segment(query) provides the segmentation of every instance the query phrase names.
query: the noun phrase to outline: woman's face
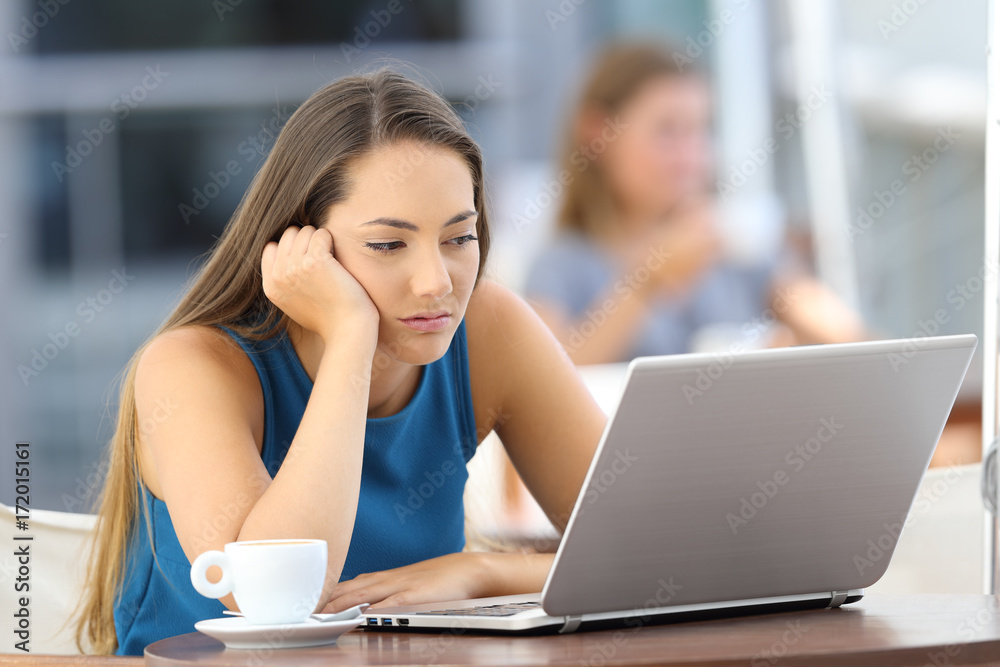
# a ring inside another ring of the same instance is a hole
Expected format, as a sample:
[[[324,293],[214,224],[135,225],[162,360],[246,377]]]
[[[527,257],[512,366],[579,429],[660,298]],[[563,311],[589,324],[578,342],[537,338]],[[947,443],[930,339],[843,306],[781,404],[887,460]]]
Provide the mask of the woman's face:
[[[443,356],[464,316],[478,272],[480,254],[476,233],[476,215],[472,177],[467,163],[452,150],[410,142],[402,142],[367,154],[352,163],[348,171],[351,182],[348,199],[329,208],[323,225],[333,234],[335,257],[366,290],[380,313],[379,349],[393,359],[414,365],[427,364]],[[436,322],[409,319],[443,311],[449,316]]]
[[[709,137],[710,111],[709,91],[704,80],[697,75],[665,76],[648,81],[619,110],[620,121],[627,125],[616,139],[609,142],[601,163],[613,193],[620,204],[631,212],[643,215],[662,215],[686,198],[703,195],[707,188],[711,171],[711,149]]]

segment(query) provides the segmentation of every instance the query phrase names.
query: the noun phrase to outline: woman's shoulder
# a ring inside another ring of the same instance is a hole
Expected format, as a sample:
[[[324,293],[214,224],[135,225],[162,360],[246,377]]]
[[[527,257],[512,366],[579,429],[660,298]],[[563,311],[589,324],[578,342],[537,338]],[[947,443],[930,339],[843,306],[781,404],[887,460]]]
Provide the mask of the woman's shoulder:
[[[138,455],[142,479],[154,496],[164,499],[158,470],[153,463],[155,450],[190,453],[189,446],[200,446],[201,437],[217,443],[227,437],[239,439],[247,432],[259,454],[262,448],[264,414],[263,393],[252,362],[235,341],[222,330],[209,326],[184,326],[158,334],[144,346],[136,364],[134,393],[137,422],[140,426],[137,436]]]
[[[150,369],[175,365],[185,366],[192,365],[230,365],[241,357],[250,362],[234,339],[218,327],[203,325],[186,325],[160,333],[146,344],[139,359],[139,367]]]
[[[502,392],[508,387],[516,385],[517,375],[524,371],[525,362],[562,353],[562,348],[531,306],[511,289],[493,280],[482,279],[473,292],[465,314],[468,354],[474,394],[489,395],[495,403],[503,400]]]
[[[185,386],[190,390],[197,391],[198,386],[209,391],[225,390],[252,395],[254,388],[259,393],[259,383],[249,381],[256,378],[256,372],[250,359],[233,338],[217,327],[202,325],[188,325],[166,331],[157,335],[145,345],[137,361],[136,372],[136,389],[137,399],[148,390],[170,386]]]
[[[507,337],[507,332],[516,326],[516,321],[533,312],[528,304],[511,289],[493,280],[483,278],[474,289],[466,310],[465,320],[467,337],[471,343],[474,338],[477,342],[488,340],[498,344]]]

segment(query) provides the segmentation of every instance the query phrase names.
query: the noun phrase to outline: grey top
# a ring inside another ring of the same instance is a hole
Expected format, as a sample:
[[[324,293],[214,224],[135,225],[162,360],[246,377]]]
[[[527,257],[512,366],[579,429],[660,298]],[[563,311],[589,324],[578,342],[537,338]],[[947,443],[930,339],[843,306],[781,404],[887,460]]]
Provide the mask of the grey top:
[[[728,323],[742,327],[754,327],[754,318],[760,318],[770,306],[769,299],[774,270],[773,264],[746,266],[720,262],[701,274],[693,288],[683,295],[659,298],[651,303],[651,310],[627,357],[618,361],[628,361],[633,357],[683,353],[690,351],[692,333],[708,325]],[[625,279],[629,270],[598,244],[578,232],[559,232],[535,259],[525,283],[524,294],[528,300],[546,301],[563,307],[574,321],[578,321],[592,313],[590,320],[598,324],[601,307],[596,301],[603,293],[611,293],[619,305],[631,289]]]

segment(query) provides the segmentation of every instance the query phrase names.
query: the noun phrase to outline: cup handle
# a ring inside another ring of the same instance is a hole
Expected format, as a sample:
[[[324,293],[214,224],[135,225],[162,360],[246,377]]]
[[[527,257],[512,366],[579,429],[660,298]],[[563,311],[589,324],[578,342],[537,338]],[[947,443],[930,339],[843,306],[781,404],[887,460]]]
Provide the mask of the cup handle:
[[[221,551],[213,550],[202,553],[196,558],[191,567],[191,582],[197,592],[206,597],[213,598],[221,598],[232,592],[232,575],[229,560],[226,554]],[[221,579],[215,583],[209,582],[206,577],[207,569],[214,565],[220,567],[222,574]]]

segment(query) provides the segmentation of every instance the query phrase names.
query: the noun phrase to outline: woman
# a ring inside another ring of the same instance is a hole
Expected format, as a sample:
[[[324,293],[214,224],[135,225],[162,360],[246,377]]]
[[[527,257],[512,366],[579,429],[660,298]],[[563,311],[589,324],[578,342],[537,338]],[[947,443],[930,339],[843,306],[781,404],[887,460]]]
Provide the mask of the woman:
[[[578,364],[626,361],[636,356],[689,352],[698,332],[723,322],[747,346],[845,341],[865,338],[864,326],[828,289],[805,275],[778,275],[773,260],[748,265],[725,259],[711,196],[710,93],[703,75],[675,60],[674,54],[655,45],[612,46],[602,54],[585,84],[581,101],[568,126],[561,173],[570,175],[557,216],[558,235],[533,263],[524,292]]]
[[[146,643],[192,630],[193,622],[237,608],[230,595],[220,601],[200,597],[189,583],[190,562],[201,553],[233,541],[272,538],[320,538],[329,544],[328,576],[318,609],[337,612],[364,601],[379,607],[541,590],[552,556],[464,552],[462,492],[467,475],[465,466],[481,439],[494,428],[540,504],[561,528],[568,518],[606,420],[556,341],[529,307],[509,291],[482,277],[490,243],[481,153],[446,100],[391,71],[338,80],[315,93],[290,118],[223,235],[177,308],[130,362],[125,378],[79,633],[98,651],[140,655]]]

